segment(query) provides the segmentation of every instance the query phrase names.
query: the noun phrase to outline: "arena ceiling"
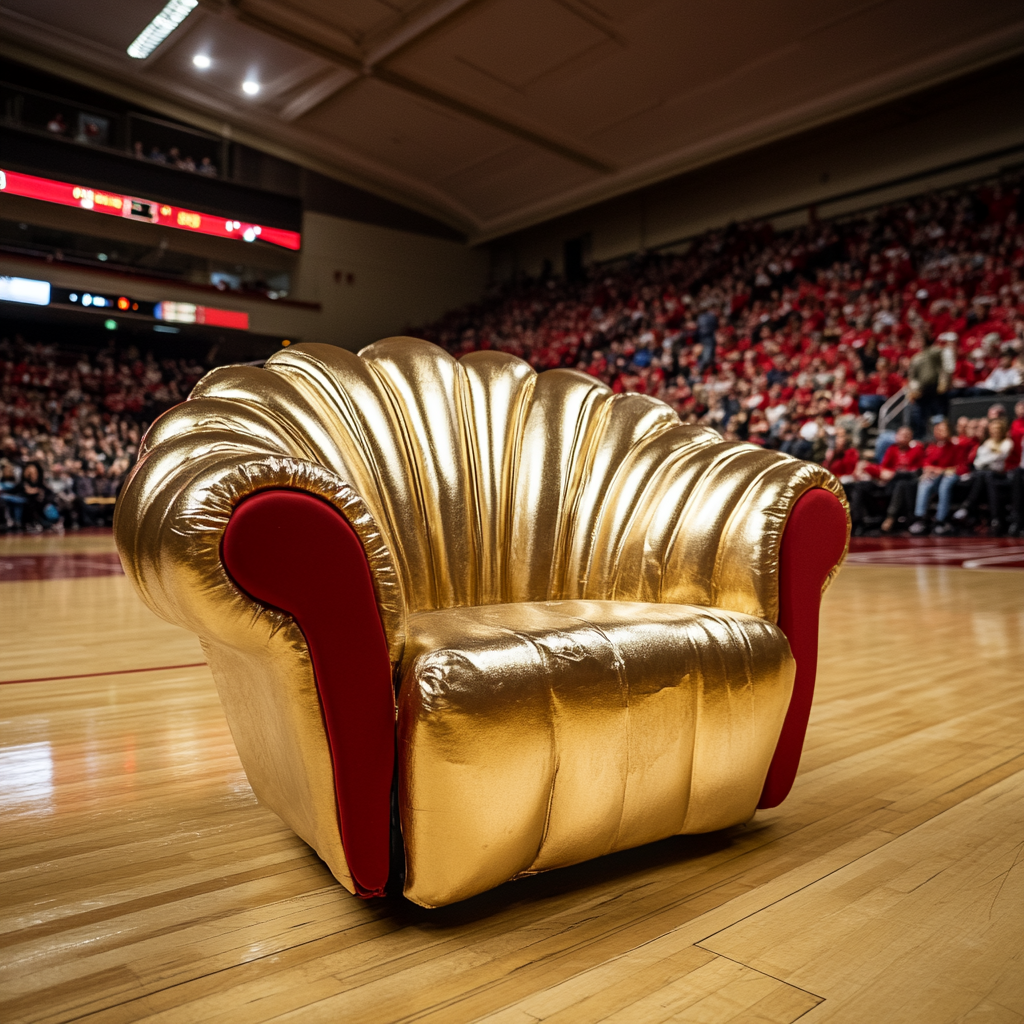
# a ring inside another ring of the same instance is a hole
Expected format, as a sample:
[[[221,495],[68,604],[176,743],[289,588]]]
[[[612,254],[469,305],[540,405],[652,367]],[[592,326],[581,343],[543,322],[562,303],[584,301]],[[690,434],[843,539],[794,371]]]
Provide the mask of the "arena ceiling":
[[[354,0],[204,0],[147,60],[130,59],[125,50],[166,0],[0,0],[6,55],[123,96],[362,187],[444,220],[476,242],[500,235],[872,106],[1024,51],[1024,8],[1015,0],[786,0],[756,3],[751,0]],[[194,65],[196,53],[211,58],[205,71]],[[259,93],[247,96],[241,85],[257,81]]]

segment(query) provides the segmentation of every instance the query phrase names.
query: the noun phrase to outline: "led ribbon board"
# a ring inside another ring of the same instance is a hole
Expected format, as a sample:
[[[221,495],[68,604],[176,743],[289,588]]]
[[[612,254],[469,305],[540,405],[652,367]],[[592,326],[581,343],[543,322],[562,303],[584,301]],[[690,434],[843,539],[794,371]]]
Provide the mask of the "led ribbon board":
[[[251,242],[257,239],[292,250],[299,250],[302,236],[298,232],[228,219],[161,203],[12,171],[0,170],[0,192],[93,211],[224,238],[233,238]]]
[[[227,310],[179,301],[164,301],[156,304],[153,314],[155,318],[174,323],[199,324],[226,327],[241,330],[248,330],[249,322],[248,313],[244,312]]]

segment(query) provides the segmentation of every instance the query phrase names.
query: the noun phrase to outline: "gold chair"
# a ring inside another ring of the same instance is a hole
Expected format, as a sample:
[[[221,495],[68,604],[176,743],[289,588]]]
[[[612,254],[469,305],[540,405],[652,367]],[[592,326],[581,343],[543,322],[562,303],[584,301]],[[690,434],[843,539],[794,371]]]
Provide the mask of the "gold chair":
[[[404,895],[425,907],[449,904],[513,879],[674,835],[725,829],[784,799],[795,777],[814,685],[819,599],[844,555],[850,528],[842,488],[823,468],[682,424],[671,408],[647,396],[618,395],[585,374],[562,369],[537,374],[521,359],[480,351],[458,361],[427,342],[396,337],[355,354],[327,345],[300,345],[278,353],[262,368],[231,366],[209,372],[186,401],[153,423],[117,508],[115,533],[126,573],[154,612],[199,634],[242,762],[256,795],[316,850],[343,886],[365,897],[380,894],[404,874]]]

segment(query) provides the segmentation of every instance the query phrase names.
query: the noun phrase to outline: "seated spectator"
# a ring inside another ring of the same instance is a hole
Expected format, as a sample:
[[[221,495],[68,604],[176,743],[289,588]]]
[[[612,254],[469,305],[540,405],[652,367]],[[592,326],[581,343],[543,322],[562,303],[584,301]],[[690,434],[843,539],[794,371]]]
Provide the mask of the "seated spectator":
[[[1009,436],[1014,446],[1014,464],[1018,466],[1021,464],[1022,448],[1024,444],[1024,398],[1015,403],[1014,412],[1015,417],[1010,425]]]
[[[66,134],[68,130],[68,126],[60,112],[56,112],[50,119],[47,124],[47,130],[52,133],[57,134]]]
[[[857,471],[860,460],[859,451],[852,445],[849,433],[845,427],[840,426],[836,428],[832,439],[832,443],[823,461],[824,467],[837,476],[844,487],[849,502],[851,495],[851,490],[857,481]]]
[[[1000,357],[998,365],[981,384],[982,388],[991,391],[1002,391],[1018,387],[1023,383],[1020,369],[1014,365],[1014,360],[1012,352],[1004,352]]]
[[[22,467],[21,480],[13,492],[15,497],[24,498],[21,521],[22,528],[27,532],[40,532],[45,529],[57,526],[60,522],[53,502],[52,494],[44,482],[42,466],[37,461],[30,461]]]
[[[21,514],[25,501],[18,493],[19,477],[12,462],[6,459],[0,459],[0,530],[5,532],[20,527],[21,523]]]
[[[785,422],[779,436],[778,450],[782,452],[804,460],[809,460],[813,450],[812,442],[804,437],[789,423]]]
[[[989,534],[1000,536],[1006,526],[1001,514],[1005,504],[1000,497],[1000,485],[1008,482],[1007,465],[1013,450],[1013,444],[1008,435],[1008,425],[1005,419],[995,418],[987,420],[987,439],[979,445],[974,460],[970,491],[967,498],[953,515],[957,522],[965,522],[975,513],[983,495],[988,498]],[[1013,517],[1019,523],[1019,509]]]
[[[859,407],[861,412],[877,412],[885,402],[899,392],[906,382],[899,374],[892,371],[889,360],[883,356],[877,360],[875,372],[868,376],[860,391]]]
[[[53,496],[53,502],[60,516],[61,522],[66,526],[71,524],[74,520],[75,508],[74,479],[66,466],[62,462],[53,466],[49,480],[49,486]]]
[[[938,506],[935,518],[935,532],[941,535],[948,530],[947,522],[949,515],[952,491],[957,479],[955,471],[957,462],[958,448],[951,439],[948,424],[943,420],[933,426],[933,440],[926,448],[920,477],[916,485],[916,494],[914,504],[914,518],[909,531],[912,535],[922,535],[928,531],[927,515],[933,496],[938,492]],[[966,417],[962,419],[966,429]],[[911,486],[908,480],[903,486]]]
[[[897,485],[903,480],[916,478],[924,459],[924,447],[914,439],[910,426],[902,426],[897,430],[894,443],[888,448],[881,464],[870,464],[863,469],[865,478],[854,484],[849,493],[852,519],[855,529],[862,529],[870,503],[880,498],[888,499],[882,530],[886,533],[891,532],[897,518],[900,514],[904,497]]]

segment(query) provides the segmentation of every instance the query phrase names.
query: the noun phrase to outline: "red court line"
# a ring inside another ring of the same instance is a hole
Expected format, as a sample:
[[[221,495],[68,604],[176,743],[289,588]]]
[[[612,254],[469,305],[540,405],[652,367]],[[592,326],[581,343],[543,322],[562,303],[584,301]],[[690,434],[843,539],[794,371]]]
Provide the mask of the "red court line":
[[[55,681],[95,677],[102,676],[140,673],[180,669],[195,667],[205,667],[207,662],[175,665],[88,673],[71,675],[5,680],[0,680],[0,685],[49,681]]]

